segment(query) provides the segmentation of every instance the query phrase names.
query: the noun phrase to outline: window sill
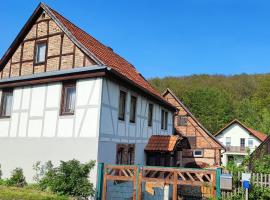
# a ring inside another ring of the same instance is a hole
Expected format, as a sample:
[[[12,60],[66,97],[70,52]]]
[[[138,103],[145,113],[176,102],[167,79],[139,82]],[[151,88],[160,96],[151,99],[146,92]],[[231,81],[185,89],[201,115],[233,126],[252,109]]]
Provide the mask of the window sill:
[[[44,65],[45,63],[45,61],[43,62],[34,63],[34,66]]]
[[[75,114],[73,113],[60,113],[60,116],[73,116]]]
[[[10,119],[12,117],[10,116],[0,116],[0,119]]]

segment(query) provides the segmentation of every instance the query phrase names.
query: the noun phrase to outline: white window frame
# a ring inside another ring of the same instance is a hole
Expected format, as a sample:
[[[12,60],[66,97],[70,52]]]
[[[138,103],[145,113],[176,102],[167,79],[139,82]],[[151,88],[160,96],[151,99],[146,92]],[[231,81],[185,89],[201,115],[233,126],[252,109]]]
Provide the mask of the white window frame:
[[[230,147],[231,146],[231,137],[226,137],[225,139],[225,143],[226,147]],[[229,139],[230,141],[230,145],[227,145],[227,139]]]
[[[193,151],[193,157],[203,157],[203,155],[204,151],[201,149],[197,149]],[[195,151],[196,152],[201,152],[201,154],[200,155],[196,155]]]
[[[254,146],[254,139],[252,138],[248,138],[248,146],[249,148],[253,148]],[[252,145],[250,145],[250,141],[252,141]]]

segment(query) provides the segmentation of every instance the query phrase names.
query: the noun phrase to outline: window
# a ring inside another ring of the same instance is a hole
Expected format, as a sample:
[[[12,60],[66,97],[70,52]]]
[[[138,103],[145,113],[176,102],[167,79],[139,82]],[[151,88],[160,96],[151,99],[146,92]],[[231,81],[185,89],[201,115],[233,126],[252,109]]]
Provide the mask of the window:
[[[125,118],[125,112],[126,96],[126,92],[122,91],[120,91],[119,104],[119,109],[118,118],[119,120],[123,120],[124,122]]]
[[[240,138],[240,146],[241,148],[245,148],[245,138]]]
[[[47,43],[48,42],[45,41],[37,43],[35,49],[36,47],[35,52],[35,64],[40,64],[45,62],[46,56]]]
[[[128,152],[128,163],[129,165],[133,165],[135,160],[135,152],[134,145],[130,145],[133,147],[129,147]]]
[[[177,126],[187,126],[188,117],[186,116],[178,116],[177,121]]]
[[[137,105],[136,101],[137,103],[137,98],[135,96],[131,96],[130,109],[130,121],[131,123],[135,123],[136,119],[136,103]]]
[[[148,112],[148,126],[151,127],[153,122],[152,123],[153,119],[153,104],[149,103]]]
[[[133,165],[135,160],[135,144],[125,144],[119,143],[121,144],[117,144],[116,155],[116,164],[126,164]]]
[[[196,157],[203,157],[203,150],[194,150],[193,152],[193,156]]]
[[[231,137],[226,137],[226,146],[229,147],[231,146]]]
[[[76,91],[76,83],[65,83],[64,85],[63,83],[62,95],[61,110],[61,114],[64,115],[74,114],[75,107]]]
[[[1,109],[0,111],[1,117],[9,117],[11,116],[12,104],[13,95],[13,91],[9,89],[10,90],[3,90],[2,92],[1,105]]]
[[[124,157],[124,149],[125,148],[121,147],[119,149],[118,147],[117,154],[117,159],[116,164],[125,164]]]
[[[162,110],[161,113],[161,129],[167,130],[168,126],[168,112],[164,110]]]
[[[248,140],[248,147],[252,148],[253,146],[253,140],[254,139],[250,138]]]

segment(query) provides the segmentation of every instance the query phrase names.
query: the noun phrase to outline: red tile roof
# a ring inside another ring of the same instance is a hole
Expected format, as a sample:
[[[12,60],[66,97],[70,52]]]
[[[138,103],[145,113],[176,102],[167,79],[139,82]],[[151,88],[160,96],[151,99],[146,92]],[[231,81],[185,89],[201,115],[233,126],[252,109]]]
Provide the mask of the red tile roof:
[[[145,151],[162,152],[170,152],[174,150],[176,145],[181,138],[177,135],[153,135],[149,138],[148,143],[145,148]]]
[[[229,123],[222,128],[222,129],[218,131],[215,135],[216,136],[218,135],[230,126],[235,123],[239,124],[240,125],[245,129],[252,135],[257,138],[261,141],[263,142],[267,137],[267,135],[263,133],[250,128],[245,125],[238,120],[236,119],[235,119]]]
[[[265,134],[255,130],[247,127],[247,128],[251,133],[252,131],[252,134],[260,140],[263,141],[267,138],[267,134],[266,136]]]
[[[148,91],[149,92],[163,99],[163,97],[150,85],[135,68],[135,67],[123,58],[114,52],[109,48],[75,25],[54,10],[46,6],[55,16],[68,30],[80,43],[84,46],[99,60],[105,65],[109,66],[110,67],[116,71],[136,84],[142,87]]]

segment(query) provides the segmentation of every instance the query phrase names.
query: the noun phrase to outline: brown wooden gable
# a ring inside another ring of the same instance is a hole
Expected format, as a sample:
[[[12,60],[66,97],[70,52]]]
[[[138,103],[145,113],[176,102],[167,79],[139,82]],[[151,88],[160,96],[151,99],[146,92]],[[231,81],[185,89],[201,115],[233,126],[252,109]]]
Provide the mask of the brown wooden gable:
[[[0,76],[1,79],[20,76],[29,75],[37,73],[61,70],[94,65],[96,64],[94,61],[84,54],[82,50],[75,44],[71,40],[50,16],[39,6],[33,15],[29,20],[23,29],[1,61],[2,66],[0,66],[1,71]],[[47,44],[46,53],[46,59],[44,63],[40,64],[35,64],[35,45],[40,42],[44,42]]]
[[[198,121],[190,112],[178,98],[168,89],[166,91],[163,95],[166,100],[177,108],[179,110],[175,113],[174,126],[175,128],[178,133],[185,137],[196,137],[194,141],[195,143],[193,147],[190,148],[203,149],[207,148],[210,149],[212,148],[217,149],[222,149],[223,147]],[[181,116],[186,116],[187,120],[187,124],[182,126],[178,125],[178,117]]]

